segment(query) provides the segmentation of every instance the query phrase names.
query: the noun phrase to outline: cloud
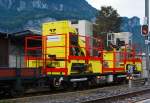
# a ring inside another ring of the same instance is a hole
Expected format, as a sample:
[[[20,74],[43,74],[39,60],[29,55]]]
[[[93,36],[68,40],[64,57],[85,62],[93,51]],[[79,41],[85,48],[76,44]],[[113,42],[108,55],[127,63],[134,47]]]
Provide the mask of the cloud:
[[[115,9],[117,10],[120,15],[121,16],[125,16],[130,17],[137,16],[141,18],[143,22],[143,19],[145,15],[144,16],[145,11],[144,10],[145,0],[87,0],[89,3],[90,4],[95,7],[95,8],[100,9],[101,6],[110,6],[110,5]]]

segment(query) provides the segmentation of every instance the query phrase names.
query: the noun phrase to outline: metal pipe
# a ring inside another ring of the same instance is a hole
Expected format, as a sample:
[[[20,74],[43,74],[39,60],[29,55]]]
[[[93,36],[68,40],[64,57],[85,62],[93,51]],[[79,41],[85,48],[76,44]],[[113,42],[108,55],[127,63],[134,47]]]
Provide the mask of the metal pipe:
[[[149,26],[149,0],[145,0],[145,17],[147,17],[147,23]]]
[[[150,80],[149,76],[150,78],[149,67],[149,60],[150,62],[149,57],[149,44],[146,44],[146,64],[147,74],[147,78],[146,85],[149,84],[149,80],[150,82],[149,78]],[[145,17],[147,18],[147,22],[146,22],[149,27],[149,0],[145,0]],[[146,35],[145,40],[149,40],[149,36],[147,36]]]

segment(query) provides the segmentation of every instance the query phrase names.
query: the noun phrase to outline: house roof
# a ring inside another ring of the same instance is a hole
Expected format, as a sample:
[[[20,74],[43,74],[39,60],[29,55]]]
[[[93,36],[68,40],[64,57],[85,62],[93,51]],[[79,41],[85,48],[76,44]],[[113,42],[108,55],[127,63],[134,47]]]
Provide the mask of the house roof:
[[[41,32],[36,30],[25,30],[23,31],[16,32],[12,33],[9,33],[9,36],[14,37],[23,37],[29,35],[41,35]]]
[[[5,38],[3,37],[7,38],[12,37],[10,38],[21,37],[19,38],[24,37],[30,35],[41,35],[41,31],[33,30],[25,30],[23,31],[16,32],[10,33],[0,32],[0,38]]]

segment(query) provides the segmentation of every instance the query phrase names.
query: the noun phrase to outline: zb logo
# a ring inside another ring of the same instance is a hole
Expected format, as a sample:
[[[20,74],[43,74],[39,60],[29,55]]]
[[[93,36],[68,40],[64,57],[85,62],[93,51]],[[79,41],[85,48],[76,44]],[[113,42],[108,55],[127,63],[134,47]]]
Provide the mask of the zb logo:
[[[56,34],[56,29],[49,29],[50,33],[55,34]]]

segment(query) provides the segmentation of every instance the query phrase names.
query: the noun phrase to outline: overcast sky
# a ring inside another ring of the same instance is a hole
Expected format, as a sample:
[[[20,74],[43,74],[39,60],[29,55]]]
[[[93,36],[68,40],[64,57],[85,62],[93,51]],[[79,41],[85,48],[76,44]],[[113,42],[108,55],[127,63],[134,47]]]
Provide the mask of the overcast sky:
[[[110,5],[115,9],[117,10],[121,17],[122,16],[126,16],[130,18],[130,17],[137,16],[141,18],[141,23],[143,23],[143,19],[145,14],[144,15],[145,11],[145,7],[144,9],[145,4],[145,0],[87,0],[89,3],[90,4],[94,7],[98,9],[100,9],[101,6],[110,6]]]

